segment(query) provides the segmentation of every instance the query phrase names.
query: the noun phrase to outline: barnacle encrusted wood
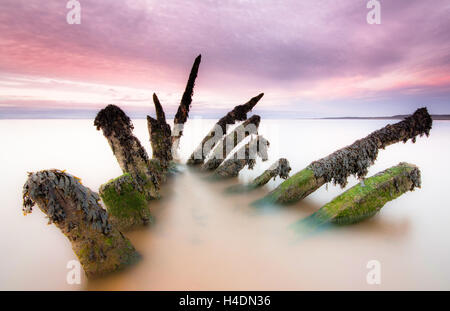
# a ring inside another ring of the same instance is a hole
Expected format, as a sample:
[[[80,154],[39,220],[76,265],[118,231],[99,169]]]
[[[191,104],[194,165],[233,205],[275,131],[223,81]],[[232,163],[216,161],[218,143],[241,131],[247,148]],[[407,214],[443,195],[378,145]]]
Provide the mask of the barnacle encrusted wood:
[[[156,115],[156,119],[155,119],[147,115],[148,132],[149,130],[150,141],[152,148],[152,157],[159,160],[163,167],[167,167],[168,163],[173,160],[172,153],[172,144],[171,129],[169,124],[167,124],[164,111],[156,94],[154,92],[153,96],[153,100],[155,107]]]
[[[123,236],[121,232],[110,223],[108,213],[99,205],[99,196],[88,188],[82,185],[78,178],[59,170],[51,169],[28,174],[28,178],[23,187],[23,213],[27,214],[32,212],[32,208],[36,203],[41,211],[47,215],[50,223],[54,223],[70,241],[73,249],[84,269],[88,277],[99,276],[122,268],[133,263],[140,257],[128,239]]]
[[[274,179],[278,176],[283,179],[287,179],[289,177],[289,173],[291,170],[288,160],[284,158],[281,158],[277,161],[270,167],[259,176],[254,179],[250,184],[250,186],[257,187],[259,187],[264,185],[268,183],[272,178]]]
[[[402,121],[392,125],[390,124],[383,128],[372,133],[366,137],[355,142],[351,145],[337,151],[325,158],[311,163],[310,167],[313,171],[316,178],[324,178],[326,182],[331,182],[345,187],[347,183],[347,178],[351,175],[355,175],[360,178],[364,177],[368,173],[368,168],[373,164],[377,157],[379,149],[384,149],[386,146],[403,141],[405,143],[410,139],[414,144],[417,136],[429,135],[432,125],[432,119],[426,108],[419,108],[413,115],[406,118]]]
[[[101,197],[107,208],[109,215],[110,222],[121,231],[126,231],[149,223],[151,219],[151,215],[149,207],[149,202],[145,196],[144,193],[136,190],[134,184],[132,177],[127,173],[108,182],[102,185],[99,190],[100,197]]]
[[[184,125],[188,118],[194,90],[195,81],[197,77],[199,68],[201,61],[201,54],[195,60],[191,70],[187,84],[184,92],[178,109],[174,119],[174,124],[172,140],[173,148],[174,151],[178,150],[179,144],[180,139],[183,134]]]
[[[94,123],[98,130],[102,129],[103,133],[107,140],[123,172],[130,174],[135,182],[137,190],[142,191],[148,191],[147,195],[153,198],[159,198],[159,181],[160,177],[157,173],[152,171],[147,153],[137,138],[133,135],[132,131],[134,128],[130,118],[118,107],[114,105],[109,105],[97,114]]]
[[[226,189],[226,192],[231,193],[236,193],[250,191],[257,188],[261,187],[268,183],[272,179],[276,179],[277,175],[278,176],[283,179],[287,179],[291,170],[288,160],[284,158],[281,158],[274,163],[266,170],[260,175],[253,180],[249,184],[245,184],[233,185]]]
[[[231,132],[224,137],[222,139],[216,146],[213,150],[209,158],[201,167],[202,170],[213,170],[217,168],[240,142],[248,136],[253,134],[257,134],[261,118],[257,115],[254,115],[238,126]]]
[[[264,95],[264,92],[250,99],[246,104],[236,106],[233,110],[229,112],[217,122],[212,130],[206,135],[198,146],[191,155],[187,163],[189,165],[198,165],[203,163],[207,155],[227,132],[227,125],[235,124],[236,121],[245,121],[247,118],[247,113],[251,111],[254,107]],[[211,149],[205,152],[204,147],[207,142]],[[221,131],[220,135],[216,134],[216,129],[220,129]]]
[[[313,162],[307,167],[294,175],[285,181],[274,190],[262,199],[255,202],[254,205],[262,205],[276,203],[289,203],[301,200],[316,190],[324,184],[330,182],[341,185],[343,188],[347,183],[347,178],[351,175],[355,175],[359,178],[364,177],[367,173],[369,165],[372,165],[377,157],[379,149],[383,149],[387,146],[401,141],[407,142],[410,138],[414,144],[417,136],[429,135],[432,125],[432,119],[426,108],[420,108],[414,114],[395,124],[387,126],[374,132],[366,137],[355,142],[351,145],[339,150],[320,160]]]
[[[335,198],[313,214],[305,219],[299,221],[295,226],[301,228],[305,225],[319,226],[327,223],[331,223],[345,225],[356,223],[371,217],[378,213],[386,203],[397,198],[408,191],[413,191],[416,187],[420,188],[421,184],[421,176],[419,168],[414,165],[402,162],[397,165],[366,179]]]
[[[264,161],[268,161],[268,155],[267,150],[270,144],[265,138],[259,135],[255,138],[253,138],[246,144],[233,153],[230,158],[225,160],[213,173],[212,177],[216,179],[222,179],[234,177],[238,176],[240,171],[247,165],[249,169],[253,169],[254,165],[255,165],[257,156],[258,156]]]

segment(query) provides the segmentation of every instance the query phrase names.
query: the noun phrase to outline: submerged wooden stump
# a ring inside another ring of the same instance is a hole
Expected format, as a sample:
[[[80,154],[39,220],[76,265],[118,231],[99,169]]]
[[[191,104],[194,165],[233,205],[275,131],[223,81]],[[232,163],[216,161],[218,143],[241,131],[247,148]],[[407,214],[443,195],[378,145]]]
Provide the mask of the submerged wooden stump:
[[[209,170],[213,170],[217,168],[240,142],[250,135],[257,134],[261,118],[257,115],[253,115],[253,116],[234,129],[234,130],[224,137],[222,139],[217,145],[212,152],[212,154],[209,158],[200,168],[205,171]]]
[[[212,130],[206,135],[198,146],[191,155],[187,162],[188,165],[198,165],[203,164],[205,159],[208,154],[222,138],[227,132],[227,125],[235,124],[236,121],[245,121],[247,118],[247,113],[250,112],[263,96],[265,94],[262,93],[257,96],[252,98],[245,104],[236,106],[233,110],[229,112],[216,123]],[[208,148],[205,148],[206,143]]]
[[[100,187],[100,194],[112,216],[112,220],[123,230],[127,230],[139,225],[148,223],[150,216],[148,205],[149,200],[160,198],[159,192],[160,184],[165,182],[167,175],[176,171],[176,167],[173,162],[173,152],[177,149],[184,124],[187,120],[192,100],[193,90],[201,59],[201,54],[195,60],[183,96],[174,121],[174,130],[173,134],[170,126],[166,121],[164,110],[156,94],[153,94],[153,101],[155,106],[156,118],[147,115],[147,122],[152,150],[152,159],[150,159],[140,142],[132,133],[134,127],[129,117],[118,107],[114,105],[109,105],[97,114],[94,124],[98,130],[102,130],[124,174],[117,178],[106,183]]]
[[[171,129],[169,124],[167,124],[164,111],[156,94],[154,92],[153,97],[157,119],[147,116],[148,129],[150,138],[150,142],[152,147],[152,157],[159,160],[163,168],[167,168],[169,162],[173,160],[172,153],[172,140]]]
[[[295,202],[304,198],[316,190],[324,184],[330,182],[341,185],[343,188],[347,183],[347,178],[351,175],[355,175],[359,178],[363,178],[367,173],[369,166],[373,164],[377,157],[379,149],[384,149],[385,147],[398,142],[407,142],[410,138],[414,144],[417,136],[428,135],[432,127],[432,119],[425,107],[417,110],[414,114],[395,124],[387,126],[374,132],[366,137],[355,142],[351,145],[339,150],[324,158],[314,162],[285,181],[261,200],[254,202],[254,205],[263,205],[277,203],[283,204]]]
[[[409,191],[413,191],[416,187],[420,188],[421,184],[421,177],[420,170],[414,165],[406,163],[399,163],[399,164],[364,180],[363,182],[356,185],[335,198],[330,202],[325,205],[315,213],[307,218],[298,222],[295,226],[301,228],[305,225],[316,227],[328,223],[332,223],[342,225],[346,225],[356,223],[371,217],[378,213],[386,203],[395,199]]]
[[[131,175],[127,173],[108,182],[100,187],[99,192],[100,196],[107,207],[107,210],[109,214],[110,222],[121,231],[126,231],[140,226],[149,224],[151,220],[151,215],[149,207],[149,199],[145,196],[144,192],[138,191],[135,186]]]
[[[178,109],[176,114],[174,118],[174,124],[172,136],[172,155],[174,158],[178,158],[177,152],[179,148],[180,139],[183,134],[184,126],[188,118],[194,89],[195,81],[197,77],[199,68],[201,61],[201,54],[195,60],[190,73],[186,87],[184,92]]]
[[[32,208],[36,203],[40,210],[46,214],[50,223],[54,223],[69,240],[85,272],[88,277],[100,276],[123,268],[133,263],[140,257],[128,239],[124,237],[120,231],[111,224],[107,212],[99,205],[99,196],[88,188],[82,185],[79,179],[62,171],[53,169],[41,171],[34,173],[29,173],[28,178],[23,187],[23,213],[27,214],[32,212]]]
[[[261,157],[264,162],[268,159],[267,149],[270,143],[262,136],[258,136],[239,149],[228,159],[223,162],[214,172],[212,176],[213,179],[224,179],[228,178],[237,177],[242,169],[247,165],[249,169],[253,169],[254,165],[255,165],[257,156]]]
[[[260,175],[253,180],[249,184],[241,185],[237,185],[231,186],[225,190],[229,193],[237,193],[250,191],[263,186],[268,183],[271,179],[275,179],[278,176],[283,179],[287,179],[291,170],[288,160],[284,158],[281,158],[274,163],[266,170]]]
[[[149,158],[145,150],[138,139],[133,135],[132,131],[134,127],[129,117],[118,107],[114,105],[109,105],[97,114],[94,123],[98,130],[102,130],[121,168],[124,173],[129,173],[133,179],[137,190],[146,192],[145,195],[152,198],[159,198],[159,182],[161,178],[161,173],[153,170]]]

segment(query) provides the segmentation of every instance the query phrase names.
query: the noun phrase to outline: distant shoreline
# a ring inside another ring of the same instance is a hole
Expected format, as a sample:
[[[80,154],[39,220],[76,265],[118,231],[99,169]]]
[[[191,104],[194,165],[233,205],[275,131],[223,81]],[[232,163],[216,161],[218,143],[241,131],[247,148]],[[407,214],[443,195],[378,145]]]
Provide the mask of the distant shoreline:
[[[293,117],[289,118],[283,117],[264,117],[264,119],[269,120],[402,120],[410,115],[394,115],[396,116],[374,117]],[[19,116],[7,117],[0,115],[0,120],[91,120],[96,117],[80,116],[41,116],[35,117],[23,116]],[[436,121],[450,121],[450,115],[444,114],[446,115],[431,115],[432,119]],[[192,118],[193,120],[197,119],[210,120],[215,120],[219,118],[208,117],[206,118]],[[130,116],[131,118],[136,120],[141,119],[146,119],[145,117],[139,116]]]
[[[410,115],[395,115],[395,116],[375,117],[329,117],[317,118],[315,119],[330,120],[402,120]],[[431,115],[432,119],[435,120],[446,120],[446,121],[450,120],[450,115]]]

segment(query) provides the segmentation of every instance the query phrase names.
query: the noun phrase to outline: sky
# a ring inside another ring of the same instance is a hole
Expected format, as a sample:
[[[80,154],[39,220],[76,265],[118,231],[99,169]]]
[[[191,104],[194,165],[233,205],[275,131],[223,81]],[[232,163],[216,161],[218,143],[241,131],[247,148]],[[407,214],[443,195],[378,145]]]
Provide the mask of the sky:
[[[417,108],[425,106],[434,114],[450,114],[450,0],[381,0],[381,24],[368,24],[366,17],[369,11],[366,0],[125,0],[79,0],[81,7],[81,24],[67,24],[67,0],[0,0],[0,118],[93,117],[98,110],[109,104],[117,104],[133,117],[154,113],[151,95],[157,93],[169,117],[175,113],[182,95],[192,63],[198,54],[203,55],[191,111],[193,117],[218,117],[261,92],[266,94],[253,111],[264,117],[285,118],[352,116],[385,116],[411,113]]]

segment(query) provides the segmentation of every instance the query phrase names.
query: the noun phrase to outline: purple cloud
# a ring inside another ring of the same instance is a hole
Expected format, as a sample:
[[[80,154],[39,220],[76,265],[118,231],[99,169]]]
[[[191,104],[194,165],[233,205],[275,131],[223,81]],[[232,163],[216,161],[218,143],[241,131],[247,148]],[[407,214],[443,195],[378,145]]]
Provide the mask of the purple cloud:
[[[152,0],[116,1],[80,0],[82,11],[82,25],[67,25],[66,20],[66,1],[3,0],[0,20],[0,105],[6,105],[11,98],[2,99],[1,94],[14,94],[14,88],[4,86],[11,75],[68,80],[130,88],[129,93],[121,92],[126,105],[133,106],[133,90],[162,93],[169,110],[173,110],[181,96],[188,71],[195,56],[201,52],[203,58],[196,90],[193,112],[198,114],[207,109],[225,109],[227,105],[243,102],[263,90],[267,94],[259,106],[260,111],[286,111],[300,116],[305,111],[316,111],[318,115],[337,114],[374,114],[407,113],[416,105],[429,105],[433,113],[448,113],[450,94],[450,8],[448,0],[437,0],[432,3],[418,0],[381,1],[382,18],[381,25],[369,25],[366,21],[366,1],[289,0],[285,1],[253,0],[218,1],[210,0],[186,1],[177,0],[157,1]],[[112,94],[104,95],[104,104],[118,100]],[[76,86],[73,90],[86,93],[86,87]],[[399,103],[394,109],[385,103]],[[99,99],[93,106],[103,104]],[[21,88],[16,86],[18,97]],[[73,102],[69,97],[65,102]]]

